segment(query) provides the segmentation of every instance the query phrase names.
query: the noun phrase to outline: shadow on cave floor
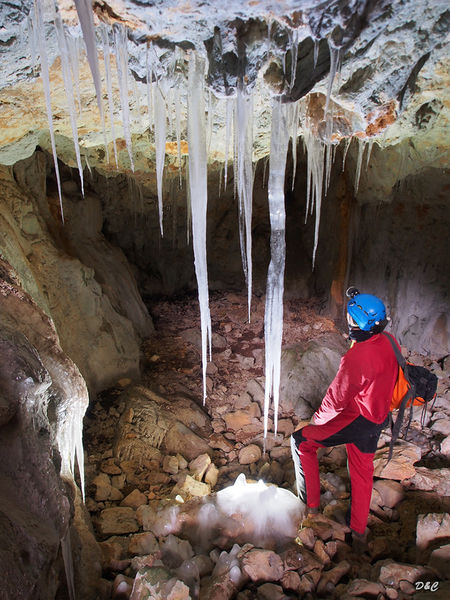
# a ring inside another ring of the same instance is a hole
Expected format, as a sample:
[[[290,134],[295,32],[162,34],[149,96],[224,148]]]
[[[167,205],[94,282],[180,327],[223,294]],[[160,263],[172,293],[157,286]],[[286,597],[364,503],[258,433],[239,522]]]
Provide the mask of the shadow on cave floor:
[[[207,399],[202,405],[202,379],[200,317],[196,298],[156,301],[149,308],[155,323],[155,334],[143,344],[142,386],[173,403],[182,397],[193,402],[207,414],[210,439],[220,437],[222,441],[213,447],[212,460],[218,467],[217,479],[212,486],[214,492],[233,484],[238,474],[242,472],[251,480],[263,477],[265,481],[293,491],[295,481],[289,446],[289,435],[301,420],[290,414],[279,413],[281,428],[276,438],[270,431],[273,424],[273,411],[269,411],[269,430],[266,452],[247,463],[240,452],[250,443],[262,446],[263,421],[262,417],[264,360],[264,298],[253,297],[250,324],[248,320],[246,296],[235,293],[213,293],[210,299],[212,330],[212,358],[207,367]],[[119,537],[129,537],[133,532],[120,533],[103,529],[102,514],[106,508],[117,506],[133,506],[125,501],[137,490],[143,495],[141,501],[154,505],[174,497],[174,486],[179,480],[179,473],[171,473],[170,468],[162,466],[164,456],[156,462],[149,459],[136,464],[116,458],[115,447],[125,407],[122,397],[134,384],[128,380],[120,380],[116,386],[100,394],[86,417],[85,428],[87,497],[86,506],[90,512],[99,541]],[[385,559],[414,564],[417,560],[416,530],[419,514],[450,512],[450,498],[437,488],[421,490],[404,484],[401,499],[394,505],[375,505],[368,520],[372,538],[369,559],[340,551],[333,560],[345,558],[352,565],[340,584],[351,582],[352,578],[365,577],[372,580],[376,562]],[[324,449],[321,459],[321,489],[324,514],[334,520],[348,506],[349,482],[346,466],[345,448]],[[308,342],[323,333],[337,332],[334,322],[320,315],[318,305],[313,302],[286,301],[284,311],[283,346]],[[438,450],[444,436],[413,422],[408,439],[421,448],[423,469],[443,470],[448,474],[448,461]],[[132,563],[133,557],[121,552],[121,561],[105,559],[104,577],[111,580],[119,574],[133,579],[138,565]],[[260,390],[249,395],[249,382],[257,382]],[[248,421],[243,414],[250,410],[254,418]],[[239,415],[230,427],[229,415]],[[381,442],[387,444],[390,438],[386,434]],[[135,430],[127,436],[139,437]],[[107,490],[116,487],[115,496]],[[109,479],[105,486],[105,474]]]

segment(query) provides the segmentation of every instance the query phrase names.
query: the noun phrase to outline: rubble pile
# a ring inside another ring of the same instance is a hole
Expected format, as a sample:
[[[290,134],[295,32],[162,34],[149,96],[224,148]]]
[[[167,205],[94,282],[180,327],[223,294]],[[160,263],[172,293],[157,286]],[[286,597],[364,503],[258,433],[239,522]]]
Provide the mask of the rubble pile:
[[[161,302],[152,308],[157,334],[146,346],[145,376],[139,384],[126,379],[100,395],[86,418],[87,504],[102,553],[102,598],[114,598],[177,600],[198,598],[202,600],[316,598],[364,598],[393,599],[449,597],[448,566],[450,555],[450,522],[449,435],[450,397],[447,361],[412,354],[407,360],[430,367],[439,377],[437,401],[424,414],[417,408],[406,440],[400,440],[388,465],[386,458],[390,437],[387,430],[382,434],[375,460],[375,475],[367,544],[363,549],[354,547],[344,518],[350,496],[344,446],[321,450],[321,513],[304,518],[303,504],[294,496],[295,478],[290,453],[290,435],[303,421],[282,406],[276,436],[273,431],[263,440],[262,307],[257,298],[253,323],[245,323],[245,300],[230,294],[212,300],[213,338],[213,359],[208,368],[209,394],[204,407],[201,402],[200,342],[195,311],[187,301],[172,303]],[[284,344],[306,343],[321,334],[337,333],[332,323],[316,313],[313,306],[293,304],[287,308]],[[228,499],[233,493],[238,500],[233,504]]]

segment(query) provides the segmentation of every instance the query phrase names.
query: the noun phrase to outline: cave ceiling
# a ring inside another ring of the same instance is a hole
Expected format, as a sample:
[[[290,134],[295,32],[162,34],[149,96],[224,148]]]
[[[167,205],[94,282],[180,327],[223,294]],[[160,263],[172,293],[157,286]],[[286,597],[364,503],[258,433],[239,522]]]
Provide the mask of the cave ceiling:
[[[83,167],[95,167],[104,172],[129,171],[133,166],[137,175],[155,170],[154,115],[152,105],[156,88],[164,95],[167,111],[166,164],[175,163],[188,153],[185,130],[188,63],[194,52],[205,60],[206,126],[209,130],[209,162],[223,163],[227,153],[226,101],[239,92],[252,95],[254,130],[253,161],[270,153],[270,109],[273,96],[285,102],[299,102],[300,120],[298,135],[306,128],[325,141],[336,143],[352,136],[367,140],[376,139],[380,147],[397,144],[406,139],[414,146],[416,171],[426,167],[445,167],[447,160],[448,118],[448,3],[438,0],[272,1],[268,0],[242,1],[101,0],[93,3],[101,97],[109,153],[105,153],[104,135],[92,76],[75,5],[90,6],[90,2],[41,0],[45,49],[49,65],[51,106],[57,156],[71,166],[76,166],[71,117],[55,23],[55,9],[62,18],[68,41],[76,125]],[[32,0],[16,0],[0,5],[0,164],[9,165],[32,154],[37,146],[51,150],[35,9]],[[127,145],[121,92],[128,97],[132,165]],[[116,66],[116,52],[128,63],[127,91],[123,89]],[[110,57],[111,102],[108,106],[105,47]],[[332,125],[324,127],[326,98]],[[115,163],[112,139],[116,139],[118,167]]]

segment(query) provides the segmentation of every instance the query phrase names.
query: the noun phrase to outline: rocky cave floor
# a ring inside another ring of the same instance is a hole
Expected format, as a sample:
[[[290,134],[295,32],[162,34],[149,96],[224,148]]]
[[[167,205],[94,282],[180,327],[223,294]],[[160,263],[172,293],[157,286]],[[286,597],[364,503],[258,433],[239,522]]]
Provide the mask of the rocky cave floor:
[[[279,600],[289,598],[450,598],[448,567],[450,563],[450,468],[450,395],[447,359],[409,355],[409,361],[430,367],[439,377],[437,398],[422,429],[417,408],[408,436],[386,468],[387,433],[381,436],[375,463],[375,481],[368,526],[370,531],[368,547],[363,551],[352,548],[342,517],[348,505],[349,485],[344,447],[326,450],[321,456],[322,515],[302,521],[298,511],[290,517],[291,536],[276,531],[278,522],[264,521],[265,536],[260,534],[253,518],[263,507],[237,510],[219,523],[213,508],[217,491],[232,485],[241,472],[249,482],[260,480],[293,491],[295,478],[290,453],[290,434],[302,422],[280,410],[277,437],[273,433],[273,413],[269,412],[269,433],[264,445],[263,428],[264,299],[253,298],[251,324],[247,320],[247,298],[236,293],[212,294],[211,303],[213,354],[207,369],[207,400],[202,407],[201,340],[197,298],[154,302],[149,308],[155,323],[155,335],[143,345],[144,360],[142,381],[119,380],[114,387],[101,393],[85,418],[86,502],[102,552],[102,578],[98,598],[115,598],[178,600],[197,597],[203,600],[240,599]],[[314,302],[285,301],[283,346],[308,341],[321,333],[337,331],[333,322],[321,316]],[[205,537],[205,515],[209,515],[211,527]]]

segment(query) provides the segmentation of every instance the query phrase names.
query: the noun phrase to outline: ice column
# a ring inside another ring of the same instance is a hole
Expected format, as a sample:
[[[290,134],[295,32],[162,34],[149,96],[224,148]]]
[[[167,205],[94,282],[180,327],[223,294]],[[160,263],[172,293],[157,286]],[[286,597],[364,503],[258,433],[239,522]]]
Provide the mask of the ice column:
[[[188,135],[189,157],[189,183],[192,218],[192,226],[195,272],[197,280],[201,323],[203,386],[203,403],[206,398],[206,377],[207,347],[211,357],[211,321],[210,317],[206,249],[207,184],[207,163],[204,98],[204,60],[192,52],[189,63],[188,88]]]
[[[252,218],[253,183],[253,166],[252,162],[253,144],[253,97],[242,90],[238,89],[236,100],[236,124],[235,129],[237,137],[237,188],[239,200],[239,221],[240,243],[243,268],[247,285],[248,297],[248,318],[250,322],[250,313],[252,289],[252,234],[251,230]]]
[[[284,188],[286,159],[290,134],[289,128],[291,105],[282,103],[280,99],[273,99],[268,192],[271,232],[270,246],[271,250],[271,260],[269,266],[266,293],[265,320],[265,370],[264,437],[267,437],[269,401],[272,396],[274,407],[274,425],[276,434],[278,421],[278,415],[283,315],[284,272],[285,266],[285,205]]]
[[[59,197],[62,223],[64,223],[64,218],[60,177],[58,163],[53,124],[53,120],[50,95],[50,84],[48,60],[46,50],[45,32],[44,27],[42,0],[35,0],[35,14],[34,31],[36,32],[39,51],[41,58],[41,75],[43,83],[48,123],[55,169]]]

